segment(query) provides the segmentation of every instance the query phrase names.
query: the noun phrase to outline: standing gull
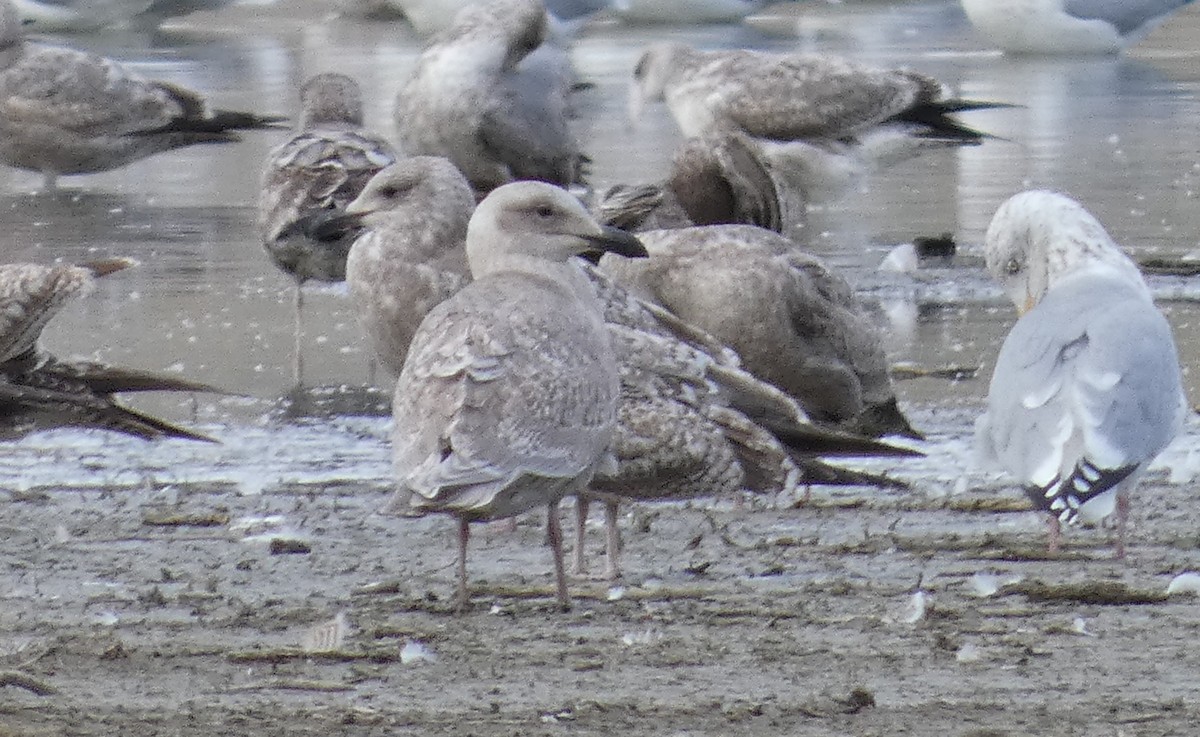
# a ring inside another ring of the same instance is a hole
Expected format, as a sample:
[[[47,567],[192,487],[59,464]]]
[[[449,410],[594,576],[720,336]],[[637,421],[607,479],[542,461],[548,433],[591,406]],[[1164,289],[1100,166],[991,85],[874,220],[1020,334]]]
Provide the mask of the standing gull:
[[[36,430],[65,426],[80,426],[112,430],[145,439],[170,438],[211,441],[208,437],[120,405],[112,396],[117,393],[151,391],[216,391],[210,387],[189,381],[84,361],[61,361],[37,346],[43,328],[71,300],[93,291],[95,279],[127,268],[136,262],[126,259],[113,259],[77,265],[0,264],[0,437],[15,438]]]
[[[367,228],[352,244],[347,265],[347,280],[357,316],[379,359],[394,376],[400,374],[417,327],[433,307],[460,290],[470,280],[464,243],[468,224],[475,207],[474,194],[464,177],[448,160],[438,157],[414,157],[402,159],[375,176],[348,209],[348,214]]]
[[[635,68],[629,100],[629,115],[636,122],[647,102],[664,99],[684,136],[695,137],[735,130],[755,140],[778,171],[810,202],[836,198],[871,170],[895,163],[928,148],[980,144],[986,135],[961,124],[952,113],[998,106],[994,103],[947,98],[941,82],[909,70],[871,68],[832,56],[743,51],[699,51],[680,43],[662,42],[651,45],[641,56]]]
[[[1193,0],[962,0],[963,9],[978,31],[1006,52],[1030,54],[1112,54],[1138,42],[1176,11],[1188,4]]]
[[[870,436],[897,434],[920,438],[898,408],[879,329],[858,302],[849,284],[818,259],[800,251],[790,239],[757,227],[741,225],[718,225],[647,232],[640,234],[651,257],[635,261],[606,257],[601,265],[638,297],[663,305],[682,320],[704,330],[736,351],[746,369],[792,396],[815,422]]]
[[[977,421],[976,440],[983,458],[1004,468],[1022,484],[1037,507],[1051,514],[1050,551],[1057,551],[1061,522],[1097,521],[1117,511],[1117,558],[1124,557],[1129,497],[1146,467],[1170,442],[1181,427],[1186,411],[1177,354],[1170,328],[1135,265],[1112,240],[1099,222],[1076,202],[1060,194],[1030,190],[1013,196],[998,209],[986,233],[985,254],[988,271],[998,280],[1022,314],[1001,347],[989,391],[987,412]]]
[[[303,372],[301,344],[303,298],[302,285],[309,280],[336,282],[345,279],[347,254],[356,234],[353,230],[325,228],[327,221],[356,198],[373,175],[396,160],[396,153],[387,141],[363,128],[363,100],[356,81],[342,74],[322,73],[311,78],[301,87],[301,111],[296,133],[271,151],[262,177],[258,207],[258,226],[261,240],[273,263],[294,278],[294,380],[300,385]]]
[[[474,282],[432,309],[416,332],[396,387],[394,399],[394,462],[399,482],[394,505],[418,513],[445,512],[459,519],[459,607],[467,602],[466,549],[471,521],[513,517],[541,505],[548,506],[548,538],[554,553],[558,602],[569,608],[557,505],[563,496],[583,491],[597,471],[614,466],[612,447],[619,388],[616,359],[600,307],[589,283],[569,261],[572,256],[595,250],[611,250],[630,255],[645,255],[638,241],[621,231],[601,227],[567,192],[543,183],[519,182],[497,189],[480,204],[470,222],[465,246]]]
[[[68,48],[33,43],[23,38],[20,18],[11,0],[0,1],[0,163],[43,173],[46,189],[53,189],[58,175],[90,173],[110,170],[164,151],[200,143],[219,143],[239,140],[235,130],[269,127],[281,118],[241,112],[210,110],[201,95],[171,83],[148,80],[131,72],[113,60]]]
[[[395,115],[401,145],[407,154],[445,156],[461,170],[477,191],[484,193],[504,183],[520,179],[535,179],[566,186],[580,181],[583,157],[569,126],[569,97],[576,81],[565,49],[547,42],[547,15],[541,0],[494,0],[462,9],[450,30],[436,38],[421,54],[411,76],[396,100]]]

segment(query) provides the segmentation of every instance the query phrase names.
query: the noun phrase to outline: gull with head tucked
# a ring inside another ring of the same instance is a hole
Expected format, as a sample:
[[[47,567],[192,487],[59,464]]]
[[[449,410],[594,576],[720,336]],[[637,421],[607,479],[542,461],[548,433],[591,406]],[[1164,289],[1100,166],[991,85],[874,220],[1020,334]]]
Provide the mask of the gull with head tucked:
[[[588,251],[611,251],[637,257],[646,253],[631,235],[597,224],[578,201],[559,188],[536,182],[518,182],[498,188],[479,204],[468,226],[466,249],[473,282],[429,311],[413,338],[395,389],[393,446],[398,488],[392,506],[419,514],[438,512],[454,515],[459,521],[458,575],[460,608],[467,604],[466,549],[471,521],[508,518],[541,506],[548,507],[547,532],[554,555],[558,603],[569,608],[557,506],[562,497],[583,491],[598,471],[614,467],[613,445],[619,389],[617,360],[599,303],[586,277],[568,260]]]
[[[1138,42],[1176,11],[1189,4],[1193,0],[962,0],[963,9],[978,31],[1005,51],[1021,54],[1112,54]]]
[[[1172,440],[1182,425],[1186,410],[1177,353],[1170,328],[1138,270],[1092,215],[1072,199],[1050,191],[1028,191],[1013,196],[998,209],[987,231],[985,249],[986,265],[1022,314],[1002,345],[989,390],[987,411],[976,423],[976,444],[983,458],[1005,469],[1022,484],[1037,507],[1050,513],[1050,549],[1057,550],[1061,522],[1097,521],[1117,512],[1116,556],[1123,557],[1130,495],[1146,467]]]
[[[828,200],[839,196],[871,171],[894,163],[931,148],[980,144],[986,136],[954,119],[954,113],[1003,105],[947,97],[941,82],[909,70],[872,68],[830,55],[780,54],[741,50],[700,51],[676,42],[659,42],[645,49],[635,68],[629,98],[629,116],[636,122],[647,102],[665,100],[683,135],[693,137],[738,131],[756,142],[778,173],[809,201]]]

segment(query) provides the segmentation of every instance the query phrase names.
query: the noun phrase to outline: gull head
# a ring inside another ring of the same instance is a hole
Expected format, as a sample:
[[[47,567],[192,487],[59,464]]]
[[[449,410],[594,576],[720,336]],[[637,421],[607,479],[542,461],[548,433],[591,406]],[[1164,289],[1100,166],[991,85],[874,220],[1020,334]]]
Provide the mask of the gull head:
[[[659,42],[648,47],[642,54],[634,69],[628,99],[628,113],[630,124],[635,125],[640,119],[646,104],[653,101],[663,101],[667,83],[675,67],[676,60],[686,53],[688,48],[682,44],[675,42]]]
[[[624,231],[600,225],[576,198],[561,188],[542,182],[522,181],[508,184],[493,190],[478,206],[468,225],[466,244],[468,262],[474,278],[508,268],[513,263],[533,260],[564,263],[572,257],[597,252],[609,252],[631,257],[647,257],[647,251],[636,238]]]
[[[474,194],[469,184],[459,170],[448,159],[432,156],[420,156],[402,159],[380,170],[367,184],[357,198],[347,206],[346,213],[357,217],[370,228],[384,227],[393,217],[392,212],[417,208],[423,215],[433,210],[448,213],[462,213],[466,219],[474,208]]]
[[[361,126],[364,118],[363,102],[359,85],[350,77],[335,73],[322,73],[314,76],[305,82],[300,91],[302,113],[299,124],[301,130],[317,125],[342,123]]]
[[[1099,221],[1076,201],[1062,194],[1041,190],[1032,190],[1016,194],[1003,203],[993,217],[985,237],[985,261],[988,270],[1001,285],[1022,314],[1035,306],[1058,281],[1080,268],[1102,264],[1114,267],[1141,280],[1136,267],[1113,241]]]

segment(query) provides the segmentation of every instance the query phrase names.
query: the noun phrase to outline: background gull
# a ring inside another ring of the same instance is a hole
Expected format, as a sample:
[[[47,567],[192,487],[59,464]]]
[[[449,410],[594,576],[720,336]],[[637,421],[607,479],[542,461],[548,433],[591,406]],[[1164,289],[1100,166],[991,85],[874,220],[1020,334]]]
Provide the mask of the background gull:
[[[986,265],[1022,313],[1000,350],[989,391],[987,412],[977,421],[977,444],[984,458],[1000,465],[1024,485],[1035,506],[1051,513],[1050,551],[1057,549],[1060,522],[1095,521],[1117,512],[1117,557],[1123,557],[1129,496],[1148,463],[1166,447],[1181,427],[1186,410],[1177,354],[1168,323],[1156,307],[1137,268],[1115,244],[1098,221],[1073,200],[1052,192],[1030,191],[1013,196],[998,209],[988,229],[985,246]]]
[[[746,137],[736,133],[726,133],[702,138],[690,138],[684,141],[673,157],[670,175],[659,185],[618,185],[607,189],[596,208],[597,217],[603,223],[629,230],[647,230],[727,223],[746,223],[781,232],[786,219],[790,225],[801,221],[799,214],[788,217],[787,212],[799,209],[783,201],[767,166],[756,147]]]
[[[0,437],[15,438],[36,430],[65,426],[91,427],[111,430],[146,439],[167,437],[211,441],[208,437],[120,405],[112,395],[123,392],[158,391],[216,391],[203,384],[85,361],[62,361],[40,349],[37,343],[45,326],[71,300],[93,291],[95,279],[135,265],[129,259],[111,259],[78,265],[0,264]]]
[[[428,37],[445,31],[452,26],[458,13],[469,6],[478,4],[485,0],[389,0],[390,4],[405,16],[411,25],[420,35]],[[570,32],[594,14],[610,5],[610,0],[548,0],[545,4],[557,32]]]
[[[470,521],[511,517],[543,504],[548,507],[548,537],[554,553],[559,604],[568,607],[557,504],[563,496],[583,490],[597,470],[614,464],[611,450],[619,388],[616,360],[599,304],[587,281],[567,261],[575,254],[603,248],[635,255],[642,251],[636,240],[620,231],[602,228],[567,192],[543,183],[520,182],[500,188],[482,202],[471,219],[466,246],[474,282],[432,309],[418,329],[396,386],[394,402],[394,458],[399,484],[395,501],[418,513],[443,511],[459,518],[459,603],[465,604],[467,595],[465,559]]]
[[[202,10],[215,10],[229,4],[234,0],[13,0],[23,20],[36,32],[75,31],[90,31],[110,26],[128,26],[143,30],[152,30],[169,18],[181,16]]]
[[[464,243],[475,204],[473,192],[464,177],[448,160],[438,157],[410,157],[401,160],[377,174],[347,210],[350,215],[367,228],[351,246],[347,267],[347,281],[359,321],[384,366],[394,375],[401,373],[415,330],[433,307],[460,290],[469,280]]]
[[[799,251],[790,239],[754,226],[724,225],[643,232],[642,237],[651,258],[636,261],[606,258],[601,265],[638,297],[662,304],[681,319],[704,330],[736,351],[747,371],[789,393],[815,422],[870,436],[897,434],[920,438],[898,408],[879,329],[855,297],[849,284],[817,258]]]
[[[1140,40],[1177,10],[1189,4],[1192,0],[962,0],[962,5],[969,19],[979,32],[1005,51],[1017,53],[1048,54],[1093,54],[1116,53]]]
[[[57,175],[88,173],[113,169],[156,153],[193,144],[237,141],[235,130],[268,127],[280,118],[241,112],[210,110],[201,95],[171,83],[143,79],[110,59],[71,49],[34,43],[23,39],[20,18],[10,0],[0,0],[0,125],[0,163],[43,173],[47,190],[54,187]]]
[[[630,118],[637,121],[647,101],[665,100],[684,136],[693,137],[735,130],[752,138],[762,147],[769,161],[809,202],[838,196],[872,169],[887,166],[929,148],[980,144],[986,135],[961,124],[952,113],[999,106],[993,103],[947,98],[942,84],[914,71],[870,68],[833,56],[769,53],[743,50],[699,51],[676,42],[659,42],[648,47],[636,64],[629,100]]]
[[[258,206],[258,228],[263,245],[274,264],[294,279],[294,380],[302,384],[303,364],[301,347],[303,294],[301,287],[308,280],[335,282],[345,279],[347,253],[357,233],[351,229],[327,229],[327,222],[359,195],[370,178],[397,158],[393,147],[384,139],[363,129],[363,102],[358,83],[343,74],[323,73],[310,78],[300,89],[301,110],[296,133],[271,151],[262,176]]]
[[[738,21],[763,7],[767,4],[766,0],[614,0],[613,7],[616,14],[627,23],[636,24],[682,24],[723,23]]]
[[[438,37],[420,54],[412,75],[397,97],[395,115],[401,145],[408,154],[449,157],[480,193],[516,179],[535,179],[566,186],[580,181],[583,157],[569,126],[568,100],[576,81],[565,48],[547,42],[547,16],[541,0],[495,0],[465,8],[448,31]]]

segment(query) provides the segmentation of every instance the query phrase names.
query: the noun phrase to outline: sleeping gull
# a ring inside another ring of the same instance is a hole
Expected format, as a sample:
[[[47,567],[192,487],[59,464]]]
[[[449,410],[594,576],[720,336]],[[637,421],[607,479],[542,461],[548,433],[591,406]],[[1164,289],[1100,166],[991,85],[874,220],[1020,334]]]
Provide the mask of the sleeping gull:
[[[23,20],[36,32],[77,31],[90,31],[110,26],[127,26],[144,30],[152,30],[168,18],[181,16],[202,10],[214,10],[229,4],[232,0],[13,0]]]
[[[497,189],[478,206],[467,229],[466,252],[474,281],[430,311],[414,336],[394,394],[394,460],[399,483],[393,505],[419,513],[443,512],[459,520],[458,576],[460,608],[467,604],[466,553],[470,521],[514,517],[542,504],[548,507],[547,535],[554,552],[558,602],[564,609],[569,607],[557,506],[562,497],[583,490],[597,471],[613,465],[612,445],[619,388],[617,362],[599,304],[587,280],[567,261],[586,251],[611,250],[630,255],[645,254],[632,235],[596,224],[580,203],[563,190],[543,183],[518,182]]]
[[[210,110],[201,95],[171,83],[147,80],[107,58],[68,48],[28,42],[23,37],[20,19],[11,0],[0,0],[0,145],[0,163],[43,173],[47,190],[54,187],[57,175],[89,173],[110,170],[153,154],[198,143],[219,143],[239,140],[234,130],[269,127],[280,118],[241,112]]]
[[[669,177],[659,185],[618,185],[607,189],[596,208],[598,219],[603,223],[628,230],[647,230],[727,223],[746,223],[781,232],[791,208],[783,201],[767,166],[756,147],[741,134],[730,133],[712,137],[687,139],[675,153]]]
[[[963,9],[977,30],[1005,51],[1032,54],[1097,54],[1116,53],[1140,40],[1177,10],[1189,4],[1192,0],[962,0]]]
[[[648,101],[665,100],[683,135],[693,138],[732,130],[754,138],[776,170],[810,201],[827,200],[839,196],[866,174],[930,148],[979,144],[987,136],[956,121],[952,113],[1000,106],[994,103],[947,98],[941,82],[909,70],[872,68],[833,56],[771,53],[741,50],[699,51],[677,42],[660,42],[647,47],[635,67],[629,99],[629,116],[635,122]]]
[[[623,21],[633,24],[687,24],[726,23],[739,20],[765,6],[767,0],[613,0],[613,10]]]
[[[433,307],[460,290],[470,280],[464,248],[468,224],[475,207],[474,194],[464,177],[448,160],[438,157],[405,157],[375,176],[347,211],[367,228],[353,243],[347,263],[347,281],[359,321],[384,366],[394,375],[400,374],[416,329]]]
[[[1061,522],[1097,521],[1117,510],[1117,558],[1124,557],[1129,497],[1146,466],[1168,445],[1181,427],[1186,411],[1177,354],[1170,328],[1135,265],[1110,238],[1100,223],[1076,202],[1060,194],[1030,190],[1013,196],[998,209],[986,233],[985,254],[988,271],[999,281],[1022,314],[1001,347],[989,391],[987,412],[977,421],[976,440],[983,458],[1004,468],[1024,485],[1035,506],[1051,513],[1050,550],[1057,550]]]
[[[568,124],[568,99],[576,81],[565,49],[546,41],[547,15],[541,0],[494,0],[465,8],[448,31],[435,39],[420,55],[411,76],[397,97],[395,112],[401,146],[407,154],[445,156],[461,170],[477,191],[484,193],[504,183],[520,179],[535,179],[566,186],[580,181],[583,157]]]
[[[817,258],[801,252],[791,240],[761,228],[743,225],[719,225],[645,232],[640,235],[651,257],[637,261],[606,257],[601,265],[638,297],[661,304],[684,321],[702,329],[736,351],[747,371],[790,394],[815,422],[870,436],[897,434],[920,438],[899,410],[879,329],[858,301],[848,283]]]
[[[396,160],[396,153],[387,141],[363,128],[363,100],[356,81],[342,74],[326,73],[313,76],[301,87],[301,111],[296,133],[270,152],[262,177],[258,207],[258,228],[263,245],[274,264],[294,279],[294,381],[302,383],[303,366],[301,347],[303,296],[302,284],[309,280],[336,282],[345,279],[347,254],[356,234],[352,229],[324,233],[323,224],[356,198],[373,175]]]
[[[110,259],[77,265],[0,264],[0,416],[3,420],[0,436],[13,439],[33,431],[64,426],[91,427],[116,431],[144,439],[177,438],[212,442],[211,438],[123,406],[112,397],[116,393],[151,391],[216,391],[210,387],[189,381],[85,361],[62,361],[42,350],[37,343],[45,326],[70,300],[92,292],[96,279],[134,265],[130,259]]]

